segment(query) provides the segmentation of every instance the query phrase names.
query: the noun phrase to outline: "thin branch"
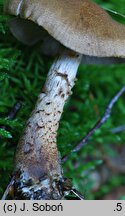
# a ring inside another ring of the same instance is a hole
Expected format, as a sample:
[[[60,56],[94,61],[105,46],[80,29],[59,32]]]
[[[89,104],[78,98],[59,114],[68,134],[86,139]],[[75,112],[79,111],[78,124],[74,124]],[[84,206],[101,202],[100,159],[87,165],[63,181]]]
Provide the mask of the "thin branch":
[[[6,199],[14,184],[14,177],[13,177],[7,187],[3,195],[1,200],[6,200]]]
[[[78,200],[84,200],[84,196],[83,195],[82,196],[80,192],[75,189],[72,189],[71,192],[73,194],[78,198],[80,199]]]
[[[105,9],[106,11],[119,16],[123,18],[125,18],[125,15],[113,10],[103,7],[104,11]]]
[[[111,132],[115,134],[116,133],[122,132],[125,131],[125,125],[121,125],[121,126],[111,129]]]
[[[9,113],[7,117],[7,119],[12,120],[14,119],[17,113],[21,108],[22,104],[21,106],[21,103],[17,102],[19,103],[16,103]],[[7,187],[3,195],[1,200],[6,200],[7,197],[13,186],[14,182],[14,177],[13,177]],[[1,126],[0,128],[6,129],[6,126]]]
[[[17,102],[14,106],[10,111],[8,115],[7,116],[8,121],[9,120],[13,120],[16,116],[18,112],[21,108],[22,104],[21,106],[21,103]],[[1,127],[0,125],[0,129],[1,128],[6,130],[7,127],[2,125]],[[1,137],[0,136],[0,138],[1,138]]]
[[[76,152],[77,152],[83,147],[86,145],[88,140],[92,134],[104,124],[107,120],[108,119],[110,118],[112,110],[113,107],[118,100],[125,91],[125,86],[123,86],[119,92],[115,95],[108,105],[103,116],[102,116],[94,126],[81,141],[81,142],[76,145],[70,153],[62,158],[62,163],[66,162],[68,159],[71,153]]]
[[[21,108],[21,106],[22,106],[20,102],[17,102],[12,109],[9,114],[8,113],[7,119],[12,120],[16,117],[17,113]]]

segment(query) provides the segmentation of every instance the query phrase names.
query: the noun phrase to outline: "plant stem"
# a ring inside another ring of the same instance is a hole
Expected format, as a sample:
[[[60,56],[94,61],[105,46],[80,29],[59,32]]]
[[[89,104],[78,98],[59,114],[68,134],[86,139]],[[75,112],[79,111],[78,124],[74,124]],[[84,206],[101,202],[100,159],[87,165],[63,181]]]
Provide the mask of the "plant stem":
[[[61,188],[61,182],[63,182],[63,174],[61,164],[60,156],[58,151],[57,146],[56,140],[59,123],[63,110],[66,101],[71,94],[71,90],[74,84],[76,77],[77,70],[81,60],[81,55],[70,51],[66,50],[53,64],[48,74],[46,82],[42,92],[39,96],[37,103],[33,112],[26,125],[23,135],[20,140],[17,149],[16,153],[14,170],[15,182],[15,195],[17,198],[28,199],[62,199],[63,195]]]

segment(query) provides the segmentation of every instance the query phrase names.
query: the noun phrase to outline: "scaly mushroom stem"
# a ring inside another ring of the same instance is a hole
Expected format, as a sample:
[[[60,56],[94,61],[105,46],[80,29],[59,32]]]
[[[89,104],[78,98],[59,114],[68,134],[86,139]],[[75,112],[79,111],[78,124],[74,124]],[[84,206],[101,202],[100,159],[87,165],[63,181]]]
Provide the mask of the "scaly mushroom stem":
[[[68,50],[66,50],[61,57],[58,58],[53,64],[48,74],[47,80],[44,87],[42,92],[39,96],[36,106],[31,116],[26,125],[24,133],[19,142],[16,154],[14,175],[15,177],[15,195],[18,199],[19,197],[25,199],[62,199],[64,194],[61,185],[64,180],[61,166],[59,153],[57,147],[56,140],[59,123],[63,110],[66,101],[71,94],[71,90],[74,85],[75,80],[78,67],[80,63],[81,59],[81,55]]]

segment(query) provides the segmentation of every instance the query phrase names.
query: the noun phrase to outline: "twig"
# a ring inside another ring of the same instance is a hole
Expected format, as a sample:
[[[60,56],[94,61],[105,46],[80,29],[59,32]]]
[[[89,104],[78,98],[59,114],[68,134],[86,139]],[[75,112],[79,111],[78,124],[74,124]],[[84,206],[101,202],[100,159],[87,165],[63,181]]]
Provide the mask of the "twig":
[[[77,152],[83,147],[86,145],[88,140],[92,134],[104,124],[111,115],[112,109],[114,105],[118,100],[120,97],[125,91],[125,86],[123,86],[119,92],[115,95],[108,105],[103,116],[104,117],[100,117],[102,118],[98,120],[98,121],[94,126],[81,141],[81,142],[76,145],[70,153],[62,158],[62,163],[66,162],[68,159],[71,153],[76,152]]]
[[[80,199],[78,200],[84,200],[84,196],[80,194],[81,193],[76,190],[77,189],[72,189],[71,192],[73,194],[78,198]]]
[[[17,113],[20,109],[22,105],[20,105],[22,104],[18,102],[18,103],[15,104],[15,105],[10,112],[7,117],[7,119],[12,120],[14,119]],[[1,200],[6,200],[7,197],[10,191],[11,190],[14,183],[14,177],[13,177],[7,187],[3,195]],[[6,126],[1,126],[0,128],[6,129]]]
[[[22,106],[20,102],[17,102],[14,106],[10,112],[7,117],[7,119],[12,120],[14,119],[17,114],[17,112],[21,109],[21,105]]]
[[[125,18],[125,15],[122,14],[116,11],[103,7],[104,11],[105,9],[106,11],[119,16]]]
[[[17,102],[11,110],[7,116],[8,121],[9,120],[12,120],[16,117],[17,113],[21,108],[22,104],[21,106],[21,103]],[[8,127],[2,125],[1,127],[0,125],[0,128],[5,129]]]
[[[6,200],[6,199],[14,184],[14,177],[13,177],[7,187],[3,195],[1,200]]]
[[[125,131],[125,125],[124,125],[111,129],[111,132],[115,134],[115,133],[119,133],[120,132]]]

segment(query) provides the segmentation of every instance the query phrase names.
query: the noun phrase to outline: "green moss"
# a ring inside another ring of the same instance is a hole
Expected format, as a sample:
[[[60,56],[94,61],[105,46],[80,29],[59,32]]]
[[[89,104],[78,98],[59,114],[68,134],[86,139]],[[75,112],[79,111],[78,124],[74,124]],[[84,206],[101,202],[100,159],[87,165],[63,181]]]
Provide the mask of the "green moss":
[[[2,15],[2,6],[0,6],[0,87],[0,125],[7,127],[8,134],[0,132],[0,194],[1,196],[6,187],[13,169],[13,156],[24,125],[34,107],[34,105],[46,79],[46,75],[48,71],[53,59],[42,56],[38,45],[31,47],[27,47],[19,43],[10,33],[6,25],[6,21],[9,17]],[[58,146],[62,156],[68,153],[76,145],[103,114],[107,105],[111,99],[120,89],[125,84],[124,65],[96,66],[91,66],[81,65],[79,69],[76,85],[73,90],[73,94],[66,104],[58,133]],[[90,179],[91,173],[95,170],[101,169],[103,161],[102,159],[104,154],[112,155],[114,150],[110,148],[109,144],[113,144],[115,146],[120,146],[124,145],[125,141],[124,131],[117,134],[112,134],[111,129],[124,124],[125,109],[124,96],[119,99],[113,110],[111,118],[99,129],[98,129],[90,139],[88,145],[82,149],[78,154],[74,153],[64,165],[64,172],[66,176],[72,178],[74,186],[85,195],[86,195],[87,199],[95,199],[109,193],[112,188],[119,187],[124,177],[119,174],[115,183],[113,178],[100,188],[97,194],[92,192],[93,185]],[[115,1],[98,1],[97,2],[108,8],[124,13],[123,0]],[[7,121],[6,118],[10,110],[18,100],[23,105],[15,120],[13,121]],[[2,1],[0,1],[0,5],[2,5]]]

